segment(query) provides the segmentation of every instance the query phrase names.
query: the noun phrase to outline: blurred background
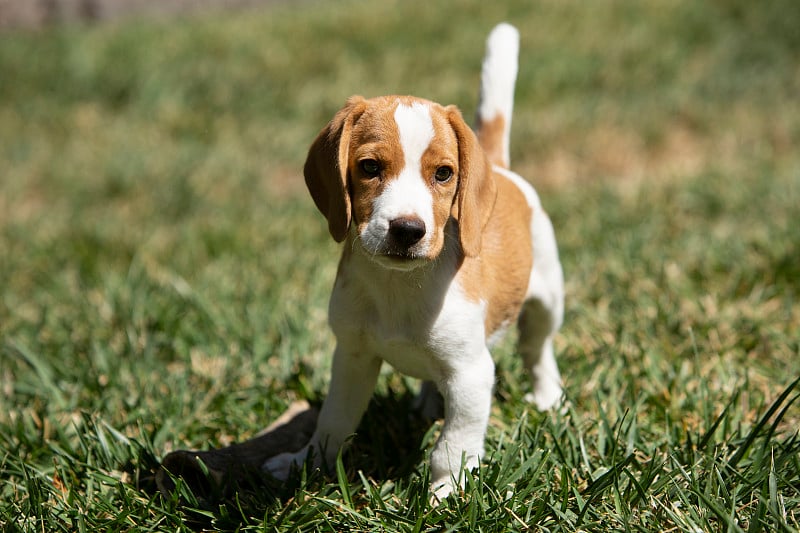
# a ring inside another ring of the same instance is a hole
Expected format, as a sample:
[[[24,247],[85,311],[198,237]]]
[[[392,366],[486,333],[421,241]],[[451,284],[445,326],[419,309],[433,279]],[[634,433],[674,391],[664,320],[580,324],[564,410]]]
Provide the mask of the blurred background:
[[[282,0],[100,0],[3,0],[0,4],[0,28],[41,28],[57,24],[99,21],[128,16],[143,16],[184,15],[210,8],[228,9],[261,4],[275,3]]]

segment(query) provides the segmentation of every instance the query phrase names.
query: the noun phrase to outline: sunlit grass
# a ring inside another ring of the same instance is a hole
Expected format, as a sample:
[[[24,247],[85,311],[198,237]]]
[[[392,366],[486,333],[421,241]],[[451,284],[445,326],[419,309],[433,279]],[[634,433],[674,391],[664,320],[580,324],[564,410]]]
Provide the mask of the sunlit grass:
[[[98,26],[0,35],[0,523],[9,530],[186,530],[197,525],[250,531],[377,530],[661,530],[794,531],[800,528],[799,345],[800,136],[797,5],[787,0],[757,6],[744,2],[346,2],[285,3],[266,9],[161,21],[133,20]],[[569,405],[562,413],[538,414],[521,401],[529,386],[509,339],[497,349],[498,379],[485,463],[460,499],[429,507],[425,455],[437,432],[407,414],[415,384],[386,371],[339,478],[310,475],[282,494],[253,490],[215,502],[180,486],[172,498],[155,495],[152,473],[165,453],[178,448],[205,449],[252,437],[295,399],[321,400],[325,393],[332,339],[325,324],[327,300],[339,252],[305,192],[300,172],[309,141],[350,94],[412,93],[473,111],[485,34],[502,19],[520,27],[523,48],[513,127],[512,164],[537,186],[556,226],[568,285],[567,318],[557,342]]]

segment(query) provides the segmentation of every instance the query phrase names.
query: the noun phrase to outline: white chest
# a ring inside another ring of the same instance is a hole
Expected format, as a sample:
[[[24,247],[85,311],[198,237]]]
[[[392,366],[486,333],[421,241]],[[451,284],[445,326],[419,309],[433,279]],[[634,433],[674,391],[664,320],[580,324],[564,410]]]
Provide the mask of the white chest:
[[[419,277],[403,275],[392,275],[363,284],[363,279],[340,276],[333,291],[330,308],[330,323],[341,349],[369,354],[379,357],[404,374],[425,380],[438,380],[454,365],[482,354],[486,345],[483,325],[485,306],[478,302],[469,301],[452,277],[431,271],[428,276]]]

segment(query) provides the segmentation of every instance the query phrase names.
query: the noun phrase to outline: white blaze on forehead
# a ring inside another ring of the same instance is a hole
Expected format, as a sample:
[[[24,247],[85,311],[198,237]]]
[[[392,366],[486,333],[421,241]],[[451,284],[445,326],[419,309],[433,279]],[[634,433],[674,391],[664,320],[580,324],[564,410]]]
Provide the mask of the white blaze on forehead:
[[[420,218],[425,224],[426,234],[418,246],[422,249],[426,248],[429,242],[434,228],[433,199],[422,172],[421,160],[434,137],[434,129],[429,107],[421,103],[414,103],[410,106],[399,104],[394,114],[404,161],[397,165],[400,170],[396,177],[386,177],[390,180],[381,194],[374,199],[372,216],[362,236],[366,242],[377,248],[385,241],[390,221],[399,217],[412,216]]]
[[[396,109],[394,117],[398,127],[401,146],[404,152],[406,167],[413,166],[419,171],[422,156],[427,149],[434,137],[434,129],[429,107],[418,102],[408,106],[401,104]]]

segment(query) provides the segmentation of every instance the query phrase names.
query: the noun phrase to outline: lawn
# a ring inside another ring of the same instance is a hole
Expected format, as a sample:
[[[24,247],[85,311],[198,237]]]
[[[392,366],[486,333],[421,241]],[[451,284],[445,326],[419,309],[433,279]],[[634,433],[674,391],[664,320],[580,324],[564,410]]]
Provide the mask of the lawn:
[[[0,34],[0,526],[7,531],[610,531],[800,531],[800,127],[800,2],[660,0],[461,2],[340,1],[284,3],[232,13],[210,12],[184,19],[136,20]],[[556,228],[567,281],[567,319],[556,343],[568,401],[562,412],[538,413],[522,400],[530,386],[514,352],[513,333],[495,350],[498,376],[485,460],[461,495],[433,508],[428,502],[426,460],[438,430],[408,413],[417,383],[385,369],[369,411],[336,473],[329,478],[310,471],[282,488],[258,479],[235,494],[196,494],[181,481],[169,496],[158,493],[153,477],[163,456],[176,449],[210,449],[253,437],[297,399],[318,402],[324,397],[333,341],[326,325],[327,301],[339,252],[304,188],[301,172],[307,146],[350,94],[411,93],[474,112],[485,34],[502,19],[517,24],[523,39],[512,139],[512,166],[537,186]]]

